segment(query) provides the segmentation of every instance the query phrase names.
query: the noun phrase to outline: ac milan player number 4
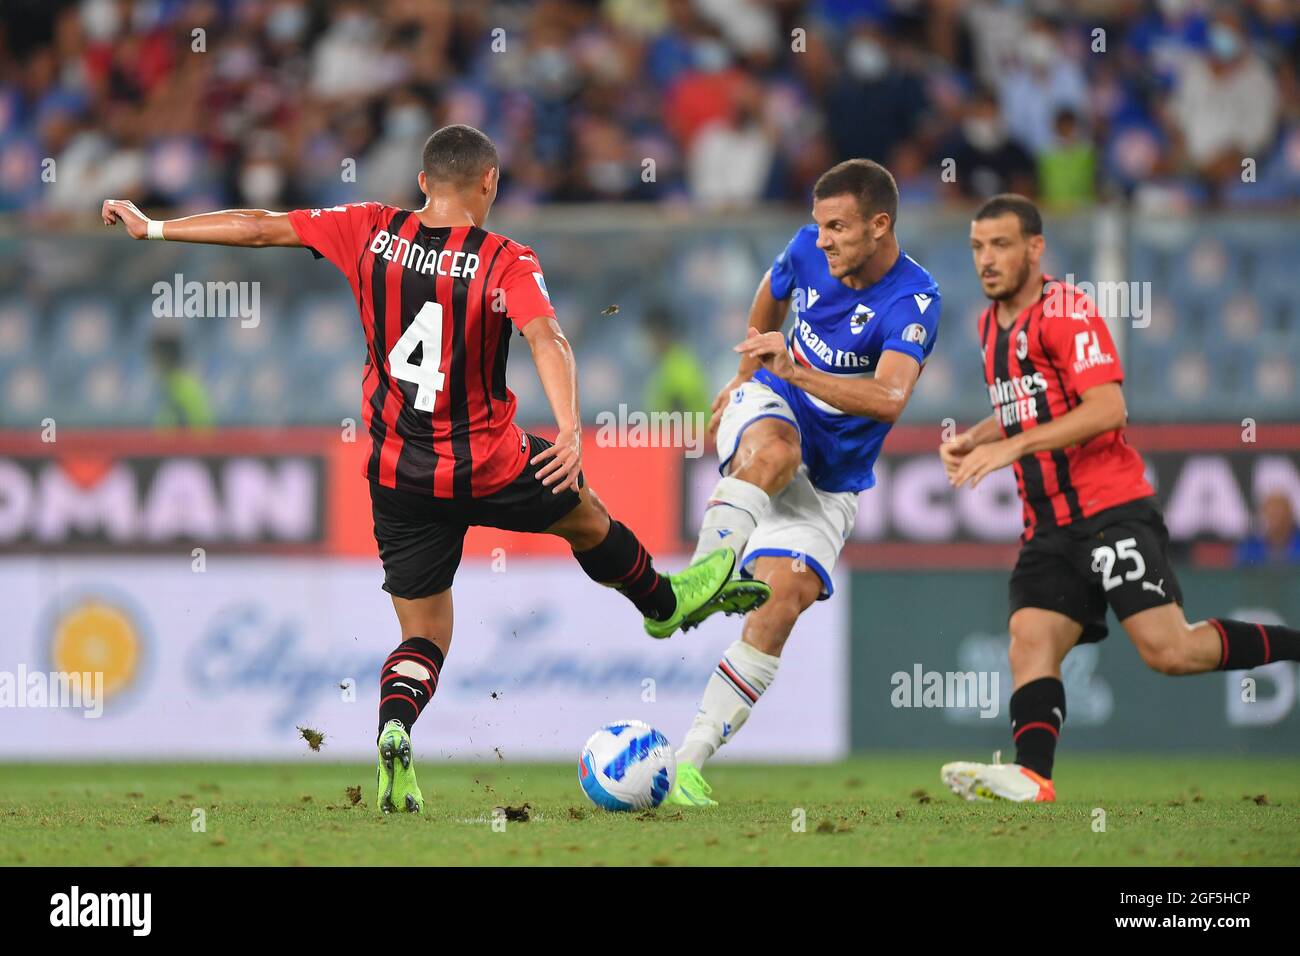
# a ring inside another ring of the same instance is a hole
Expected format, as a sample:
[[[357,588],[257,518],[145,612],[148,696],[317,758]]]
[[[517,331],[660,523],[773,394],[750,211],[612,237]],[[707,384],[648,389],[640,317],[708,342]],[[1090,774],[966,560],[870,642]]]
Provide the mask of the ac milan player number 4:
[[[661,575],[631,530],[610,517],[581,472],[581,420],[573,355],[556,318],[535,251],[481,227],[496,197],[500,163],[492,140],[471,127],[456,125],[440,129],[426,141],[417,180],[427,202],[417,212],[371,202],[279,213],[262,210],[228,210],[165,221],[150,221],[128,200],[107,200],[101,209],[104,224],[123,223],[131,237],[242,246],[305,247],[334,264],[348,280],[359,311],[367,346],[362,411],[371,446],[363,467],[370,484],[374,533],[403,638],[381,669],[376,804],[382,810],[421,811],[424,802],[412,764],[410,729],[436,690],[453,631],[451,587],[468,527],[476,525],[561,536],[569,543],[580,566],[593,580],[621,591],[643,616],[645,631],[660,639],[697,624],[719,609],[742,614],[761,604],[770,592],[759,584],[721,605],[713,600],[732,578],[735,554],[722,547],[677,575]],[[504,377],[511,333],[516,327],[527,341],[559,429],[555,443],[527,434],[515,423],[516,400]]]
[[[965,798],[1047,802],[1056,799],[1052,777],[1055,749],[1067,714],[1061,662],[1075,644],[1099,641],[1107,635],[1106,612],[1112,609],[1148,666],[1163,674],[1177,675],[1250,668],[1276,661],[1300,659],[1300,630],[1215,617],[1190,625],[1183,613],[1183,596],[1168,555],[1168,534],[1138,453],[1126,442],[1122,366],[1108,328],[1093,302],[1075,288],[1040,271],[1045,248],[1041,217],[1032,201],[1010,193],[990,199],[978,210],[970,231],[975,270],[991,303],[978,319],[985,377],[994,414],[939,448],[951,484],[974,486],[989,473],[1011,464],[1024,510],[1023,545],[1010,582],[1010,663],[1013,681],[1010,715],[1016,758],[1014,764],[955,762],[942,767],[942,780]]]

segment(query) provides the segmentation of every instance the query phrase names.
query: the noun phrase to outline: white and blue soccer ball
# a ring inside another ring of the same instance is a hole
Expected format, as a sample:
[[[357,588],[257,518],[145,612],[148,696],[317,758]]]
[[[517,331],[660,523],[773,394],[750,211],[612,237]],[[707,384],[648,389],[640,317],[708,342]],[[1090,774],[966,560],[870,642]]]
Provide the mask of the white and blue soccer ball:
[[[627,720],[607,724],[590,737],[584,747],[579,760],[579,781],[585,794],[599,808],[611,811],[641,810],[658,806],[674,785],[676,773],[676,758],[668,739],[660,732],[641,721]]]

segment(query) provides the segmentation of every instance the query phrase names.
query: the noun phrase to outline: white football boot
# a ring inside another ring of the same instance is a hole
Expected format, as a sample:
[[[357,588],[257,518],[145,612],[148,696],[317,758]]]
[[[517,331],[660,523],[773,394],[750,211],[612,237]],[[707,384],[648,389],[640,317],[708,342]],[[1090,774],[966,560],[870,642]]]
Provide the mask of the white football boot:
[[[944,765],[941,771],[941,779],[953,792],[969,801],[1055,802],[1054,782],[1016,763],[1004,764],[1000,762],[1000,752],[996,752],[993,763],[955,762]]]
[[[976,776],[980,770],[987,765],[975,762],[958,761],[945,764],[941,769],[941,780],[953,793],[969,801],[978,800],[973,792],[973,788]]]

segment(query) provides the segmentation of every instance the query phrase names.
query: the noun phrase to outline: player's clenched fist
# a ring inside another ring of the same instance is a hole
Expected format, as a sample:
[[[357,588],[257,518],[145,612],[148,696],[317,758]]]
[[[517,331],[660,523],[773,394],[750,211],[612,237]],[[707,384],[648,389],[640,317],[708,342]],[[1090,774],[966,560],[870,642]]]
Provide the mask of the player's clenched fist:
[[[959,487],[968,482],[974,489],[985,476],[1011,464],[1023,456],[1015,440],[1003,439],[980,445],[963,456],[955,472],[949,479],[953,487]]]
[[[106,200],[103,204],[101,213],[104,224],[111,226],[120,221],[124,224],[129,235],[134,239],[143,239],[147,237],[149,219],[140,212],[133,202],[126,200]]]
[[[975,446],[971,436],[969,432],[963,432],[950,440],[940,443],[939,454],[947,476],[951,482],[962,461]]]

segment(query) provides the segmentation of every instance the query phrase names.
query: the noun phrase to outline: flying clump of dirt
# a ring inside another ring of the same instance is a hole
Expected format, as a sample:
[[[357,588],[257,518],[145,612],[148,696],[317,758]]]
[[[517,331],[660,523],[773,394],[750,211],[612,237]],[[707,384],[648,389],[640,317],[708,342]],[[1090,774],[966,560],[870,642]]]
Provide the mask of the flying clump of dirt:
[[[312,751],[319,752],[321,749],[325,740],[325,734],[312,728],[298,726],[296,729]]]

